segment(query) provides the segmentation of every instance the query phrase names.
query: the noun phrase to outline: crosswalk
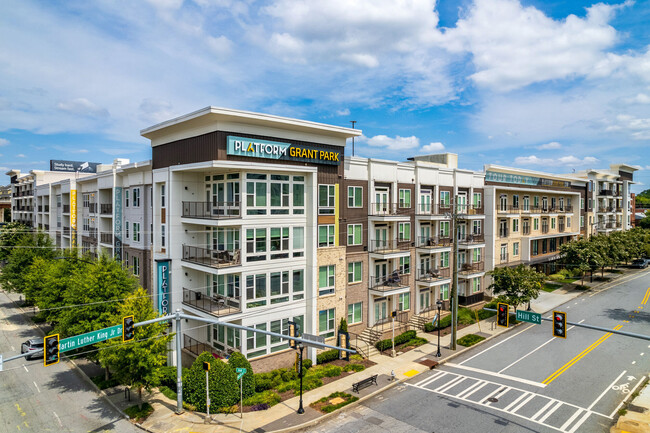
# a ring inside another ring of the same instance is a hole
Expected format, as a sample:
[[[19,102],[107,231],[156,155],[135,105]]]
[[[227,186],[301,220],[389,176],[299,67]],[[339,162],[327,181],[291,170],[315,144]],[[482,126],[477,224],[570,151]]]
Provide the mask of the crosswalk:
[[[430,376],[409,386],[442,395],[525,419],[553,430],[565,433],[573,433],[592,415],[600,416],[611,419],[612,417],[534,392],[479,378],[448,371],[438,370]]]

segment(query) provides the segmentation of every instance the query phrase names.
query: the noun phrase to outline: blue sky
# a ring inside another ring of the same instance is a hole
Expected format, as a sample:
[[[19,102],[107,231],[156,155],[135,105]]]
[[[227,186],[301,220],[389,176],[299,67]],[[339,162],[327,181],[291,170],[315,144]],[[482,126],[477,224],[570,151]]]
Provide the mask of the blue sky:
[[[65,1],[4,0],[0,8],[0,169],[47,169],[50,158],[109,162],[120,156],[136,161],[150,159],[150,147],[138,132],[153,124],[210,105],[270,113],[344,126],[354,119],[364,135],[356,141],[356,155],[392,159],[444,151],[458,153],[460,167],[481,170],[485,162],[559,173],[624,163],[640,167],[634,178],[642,183],[634,191],[650,188],[650,82],[650,0],[595,3],[582,1],[470,0],[451,1],[405,0],[229,0]]]

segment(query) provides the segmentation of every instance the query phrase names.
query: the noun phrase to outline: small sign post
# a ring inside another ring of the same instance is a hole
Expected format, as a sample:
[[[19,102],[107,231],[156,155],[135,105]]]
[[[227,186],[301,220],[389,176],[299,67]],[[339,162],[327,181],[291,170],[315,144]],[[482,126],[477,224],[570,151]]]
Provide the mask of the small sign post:
[[[247,370],[246,368],[236,368],[237,378],[240,382],[240,416],[243,420],[243,376],[246,374]]]

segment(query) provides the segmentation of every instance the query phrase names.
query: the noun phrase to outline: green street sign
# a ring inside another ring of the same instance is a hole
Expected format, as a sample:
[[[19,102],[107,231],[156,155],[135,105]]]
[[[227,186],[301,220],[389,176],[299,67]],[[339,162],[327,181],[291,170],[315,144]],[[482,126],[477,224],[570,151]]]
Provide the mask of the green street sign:
[[[516,316],[516,320],[536,324],[541,324],[541,314],[540,314],[533,312],[522,310],[517,310]]]
[[[237,378],[237,380],[239,380],[246,374],[247,370],[246,368],[236,368]]]
[[[120,337],[122,336],[122,326],[121,324],[99,330],[59,340],[59,352],[63,352],[72,350],[89,345],[93,344],[113,338]]]

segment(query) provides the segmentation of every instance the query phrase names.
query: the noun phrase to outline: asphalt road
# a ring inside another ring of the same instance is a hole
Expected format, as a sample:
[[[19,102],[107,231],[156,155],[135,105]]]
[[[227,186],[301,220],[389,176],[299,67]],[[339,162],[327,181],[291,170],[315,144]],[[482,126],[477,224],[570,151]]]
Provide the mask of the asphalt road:
[[[0,372],[0,432],[103,432],[107,431],[142,432],[123,418],[102,400],[67,362],[63,360],[58,364],[45,368],[42,360],[17,360],[4,364],[4,371]],[[20,353],[21,343],[32,337],[41,337],[39,331],[25,319],[4,292],[0,292],[0,353],[6,358]]]
[[[422,374],[369,400],[356,408],[345,411],[326,423],[313,427],[311,431],[334,432],[450,432],[608,432],[620,406],[650,372],[650,341],[621,336],[577,327],[568,327],[566,340],[552,336],[551,322],[544,322],[540,325],[523,324],[488,342],[464,353],[433,371]],[[577,322],[648,335],[650,330],[650,270],[627,275],[613,287],[596,293],[586,293],[555,309],[567,312],[568,321]]]

